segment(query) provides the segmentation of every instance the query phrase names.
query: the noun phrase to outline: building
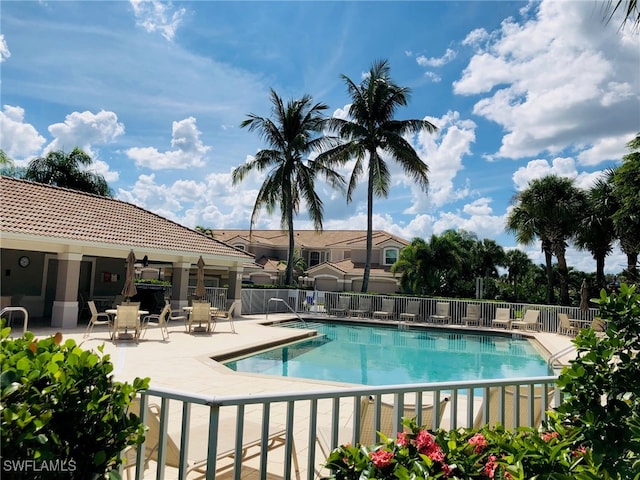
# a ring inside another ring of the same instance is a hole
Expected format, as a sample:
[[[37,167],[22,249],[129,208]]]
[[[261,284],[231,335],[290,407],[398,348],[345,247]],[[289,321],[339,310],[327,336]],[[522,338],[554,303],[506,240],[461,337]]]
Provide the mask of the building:
[[[228,299],[239,299],[244,268],[255,268],[254,257],[250,254],[129,203],[86,193],[7,177],[0,177],[0,289],[2,296],[19,297],[19,305],[24,306],[32,317],[51,318],[52,326],[67,328],[77,326],[80,298],[112,297],[120,293],[124,285],[127,255],[133,250],[139,264],[141,276],[155,275],[171,282],[171,308],[179,309],[187,305],[189,284],[195,285],[197,260],[202,256],[205,263],[206,286],[227,286]]]
[[[314,286],[317,290],[334,291],[361,291],[366,255],[366,231],[358,230],[326,230],[322,232],[311,230],[296,230],[295,235],[295,243],[296,255],[304,259],[307,269],[297,280],[299,284]],[[214,237],[236,248],[250,253],[255,256],[257,264],[262,265],[263,270],[245,271],[245,279],[257,284],[276,284],[281,283],[289,248],[288,231],[277,230],[212,230]],[[374,231],[371,270],[368,291],[378,293],[395,293],[398,289],[398,281],[391,272],[391,265],[396,262],[402,249],[409,244],[406,240],[383,231]]]

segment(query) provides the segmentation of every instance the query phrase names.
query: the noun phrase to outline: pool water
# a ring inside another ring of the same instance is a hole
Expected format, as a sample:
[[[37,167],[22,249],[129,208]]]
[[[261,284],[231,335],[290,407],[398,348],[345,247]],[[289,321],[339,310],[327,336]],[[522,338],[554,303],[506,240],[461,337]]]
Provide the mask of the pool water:
[[[436,382],[543,376],[552,374],[543,358],[528,340],[495,335],[449,332],[445,330],[403,329],[364,325],[315,322],[307,326],[318,331],[319,336],[224,363],[234,371],[371,385],[387,385],[411,383]]]

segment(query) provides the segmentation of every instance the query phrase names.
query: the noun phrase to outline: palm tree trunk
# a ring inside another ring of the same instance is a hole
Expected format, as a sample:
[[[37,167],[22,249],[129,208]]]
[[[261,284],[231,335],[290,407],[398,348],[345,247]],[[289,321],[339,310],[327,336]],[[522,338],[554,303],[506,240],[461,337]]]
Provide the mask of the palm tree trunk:
[[[594,257],[596,261],[596,277],[595,282],[598,289],[605,288],[606,284],[604,271],[605,261],[606,256],[608,252],[601,250],[596,250]]]
[[[569,275],[565,255],[564,248],[556,250],[556,256],[558,263],[558,268],[560,279],[560,305],[570,305],[569,290]]]
[[[627,279],[630,283],[638,281],[638,271],[637,267],[638,261],[638,251],[631,251],[626,253],[627,257],[627,269],[626,274],[628,278]]]
[[[552,257],[552,253],[550,249],[550,245],[548,241],[543,240],[543,249],[545,257],[545,261],[547,277],[547,304],[555,304],[554,284],[553,280]]]
[[[373,176],[370,169],[368,178],[367,195],[367,225],[366,248],[366,257],[361,292],[365,294],[368,290],[368,286],[370,274],[372,250],[372,237],[373,205]],[[371,167],[371,160],[376,153],[374,152],[370,152],[369,170]]]
[[[289,249],[288,254],[285,277],[285,285],[289,286],[292,285],[292,276],[294,260],[295,238],[294,234],[293,219],[293,211],[291,210],[287,213],[288,223]]]

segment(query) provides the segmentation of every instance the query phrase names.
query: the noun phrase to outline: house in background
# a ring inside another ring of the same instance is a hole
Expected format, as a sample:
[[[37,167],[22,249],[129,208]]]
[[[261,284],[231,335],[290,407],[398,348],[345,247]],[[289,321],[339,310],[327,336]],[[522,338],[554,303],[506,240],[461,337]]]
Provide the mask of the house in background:
[[[77,326],[81,298],[113,297],[121,292],[125,278],[127,256],[132,250],[138,261],[145,260],[140,267],[140,276],[150,278],[160,277],[171,282],[171,303],[173,309],[180,309],[188,304],[189,285],[195,285],[198,259],[202,256],[205,263],[205,286],[227,286],[227,302],[240,299],[241,280],[245,269],[259,270],[252,255],[127,202],[86,193],[7,177],[0,177],[0,290],[2,295],[19,299],[19,305],[28,309],[30,317],[51,318],[51,326],[69,328]]]
[[[361,291],[366,255],[366,231],[358,230],[326,230],[319,232],[312,230],[296,230],[295,235],[295,249],[308,266],[304,277],[297,280],[300,284],[314,286],[317,290],[332,291]],[[281,261],[286,261],[289,245],[287,231],[276,230],[231,230],[213,230],[214,238],[254,255],[258,264],[264,266],[262,271],[246,272],[245,279],[257,284],[276,284],[281,283],[285,266]],[[400,251],[409,244],[406,240],[383,231],[374,231],[371,270],[368,291],[375,293],[394,293],[398,291],[398,281],[390,271],[391,265],[397,261]]]

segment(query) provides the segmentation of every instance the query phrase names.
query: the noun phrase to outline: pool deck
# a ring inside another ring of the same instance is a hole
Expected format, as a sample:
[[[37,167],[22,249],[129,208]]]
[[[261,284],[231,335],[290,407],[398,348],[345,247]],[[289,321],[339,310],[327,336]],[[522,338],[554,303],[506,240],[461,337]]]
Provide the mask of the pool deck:
[[[131,382],[135,377],[150,377],[152,387],[164,387],[189,393],[211,396],[220,395],[316,391],[325,386],[345,385],[341,383],[233,372],[210,357],[227,356],[233,352],[258,350],[266,344],[278,344],[292,341],[301,336],[309,336],[304,330],[264,325],[265,315],[246,315],[234,322],[236,333],[231,333],[228,323],[219,323],[213,334],[188,334],[182,323],[169,323],[169,341],[163,341],[159,328],[149,328],[141,342],[121,341],[116,345],[110,340],[106,327],[97,326],[89,338],[83,338],[85,326],[64,330],[63,339],[73,338],[86,349],[94,349],[104,344],[104,353],[109,354],[114,367],[114,379]],[[550,355],[571,345],[571,337],[556,334],[529,332]],[[29,329],[40,338],[55,334],[57,329],[49,327],[34,327]],[[298,458],[303,459],[306,453],[304,437],[297,445]],[[269,322],[292,318],[287,314],[270,314]],[[571,352],[560,359],[560,363],[565,363],[573,356]],[[450,326],[451,329],[469,331],[470,327]],[[488,332],[496,332],[496,329],[481,329]],[[148,470],[144,478],[152,478]],[[242,478],[252,478],[244,473]],[[318,316],[318,321],[327,317]],[[387,322],[373,321],[377,324]]]

